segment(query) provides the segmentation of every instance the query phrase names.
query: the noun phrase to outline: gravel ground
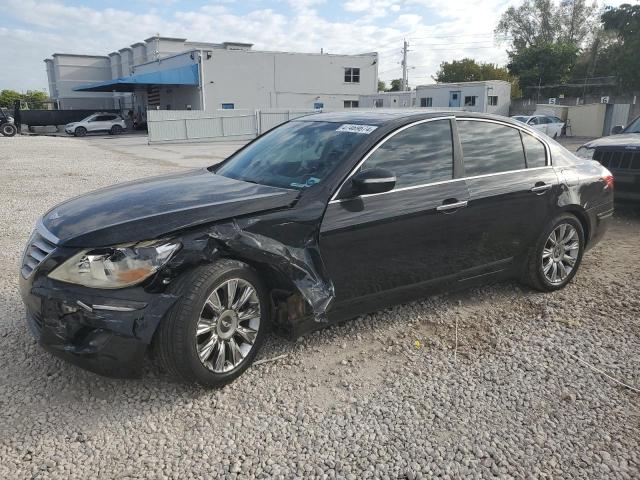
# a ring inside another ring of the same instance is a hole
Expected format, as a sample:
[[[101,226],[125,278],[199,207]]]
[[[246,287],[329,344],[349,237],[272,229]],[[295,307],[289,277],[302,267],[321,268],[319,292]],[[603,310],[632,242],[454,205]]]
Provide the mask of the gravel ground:
[[[29,336],[16,284],[21,250],[38,216],[54,204],[73,195],[127,179],[176,170],[178,166],[131,158],[72,138],[15,138],[0,141],[0,219],[0,450],[0,478],[406,478],[640,478],[640,394],[619,385],[584,365],[578,358],[629,384],[640,388],[640,215],[632,210],[617,214],[605,242],[587,253],[575,281],[563,291],[544,295],[510,282],[398,306],[308,336],[294,343],[272,336],[258,358],[287,357],[250,368],[237,382],[221,390],[209,391],[173,382],[150,364],[143,380],[107,380],[62,362],[43,352]]]

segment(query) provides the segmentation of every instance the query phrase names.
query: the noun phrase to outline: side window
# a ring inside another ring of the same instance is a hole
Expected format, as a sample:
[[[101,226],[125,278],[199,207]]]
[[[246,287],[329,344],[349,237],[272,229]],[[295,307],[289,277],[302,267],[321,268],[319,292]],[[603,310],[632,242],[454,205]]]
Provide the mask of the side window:
[[[541,141],[530,135],[524,132],[521,132],[523,142],[525,150],[527,167],[530,168],[542,167],[546,165],[546,155],[545,148]]]
[[[110,119],[110,117],[106,115],[102,115],[94,118],[93,121],[106,121]]]
[[[457,123],[459,135],[462,147],[466,176],[472,176],[497,173],[526,168],[523,146],[518,129],[495,123],[482,121],[459,120]]]
[[[538,117],[532,117],[528,122],[529,125],[538,125],[539,123]]]
[[[437,120],[418,124],[400,132],[382,144],[363,165],[361,169],[382,168],[392,171],[396,176],[396,188],[402,188],[453,179],[453,152],[450,120]]]

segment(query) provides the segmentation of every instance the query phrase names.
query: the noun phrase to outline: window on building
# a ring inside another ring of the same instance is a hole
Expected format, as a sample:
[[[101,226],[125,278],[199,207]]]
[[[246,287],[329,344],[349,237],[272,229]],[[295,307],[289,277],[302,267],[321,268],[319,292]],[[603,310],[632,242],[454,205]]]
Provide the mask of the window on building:
[[[359,83],[360,81],[360,68],[356,68],[349,67],[345,68],[344,81],[347,83]]]
[[[355,100],[345,100],[344,103],[344,108],[358,108],[359,106],[359,101]]]
[[[470,107],[476,106],[476,96],[465,96],[464,99],[464,106],[472,106]]]
[[[497,173],[526,168],[523,144],[518,129],[490,122],[465,120],[461,120],[457,122],[460,140],[462,147],[466,176],[472,176]]]
[[[381,145],[363,165],[362,169],[377,168],[382,168],[392,171],[396,176],[396,188],[402,188],[453,179],[453,154],[451,128],[449,120],[437,120],[437,121],[421,123],[400,132]]]
[[[375,99],[374,106],[376,108],[382,108],[383,106],[383,99]]]
[[[222,103],[221,108],[224,109],[234,109],[235,107],[234,103]]]
[[[423,107],[432,107],[433,100],[432,97],[422,97],[420,100],[420,106]]]
[[[530,168],[542,167],[546,165],[546,153],[545,148],[541,141],[540,141],[531,135],[521,131],[523,145],[525,150],[527,167]]]
[[[488,96],[488,105],[491,106],[497,106],[498,104],[498,96],[493,95],[489,95],[491,96]]]

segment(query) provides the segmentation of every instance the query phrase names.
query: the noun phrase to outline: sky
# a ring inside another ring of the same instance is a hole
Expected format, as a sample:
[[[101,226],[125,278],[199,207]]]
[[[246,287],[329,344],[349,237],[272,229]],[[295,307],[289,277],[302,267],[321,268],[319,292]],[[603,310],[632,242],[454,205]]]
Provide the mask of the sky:
[[[468,57],[501,65],[507,63],[506,44],[496,41],[493,32],[501,14],[511,5],[518,5],[522,0],[352,0],[340,1],[318,0],[222,0],[218,2],[199,0],[26,0],[0,0],[0,89],[31,90],[47,90],[47,81],[44,60],[54,53],[70,53],[104,55],[154,35],[185,38],[192,41],[216,42],[231,41],[254,43],[254,49],[287,51],[353,54],[376,51],[380,56],[379,77],[389,84],[391,79],[400,78],[403,39],[408,41],[409,82],[411,86],[430,83],[441,62]],[[599,0],[600,4],[616,6],[625,1]]]

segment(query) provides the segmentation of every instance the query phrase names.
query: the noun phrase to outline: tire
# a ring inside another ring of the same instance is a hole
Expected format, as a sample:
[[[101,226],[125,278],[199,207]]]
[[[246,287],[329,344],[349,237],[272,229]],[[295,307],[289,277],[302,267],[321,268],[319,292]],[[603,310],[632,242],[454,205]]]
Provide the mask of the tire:
[[[161,366],[170,374],[180,380],[209,387],[221,387],[234,380],[250,366],[263,342],[268,328],[269,314],[269,304],[266,290],[256,272],[245,264],[231,260],[221,260],[211,266],[198,268],[177,283],[172,292],[181,297],[161,322],[154,338],[154,352]],[[238,304],[244,296],[247,285],[255,291],[238,310],[239,316],[228,307],[228,286],[235,281],[237,285],[233,298]],[[214,303],[222,304],[221,310],[217,312],[212,307]],[[245,341],[244,334],[253,339],[252,345]],[[251,320],[240,318],[247,315],[252,316]],[[221,358],[221,341],[225,344]],[[256,316],[256,306],[260,310]],[[197,334],[198,329],[204,333]],[[248,330],[255,332],[249,335]],[[240,357],[239,363],[234,362]]]
[[[1,125],[0,130],[3,136],[7,137],[11,137],[16,135],[17,131],[17,127],[13,124],[9,123],[6,123]]]
[[[110,130],[109,133],[109,134],[114,135],[118,135],[122,133],[123,131],[122,127],[119,125],[113,125]]]
[[[555,132],[553,138],[554,140],[557,139],[558,134],[559,133]]]
[[[74,136],[78,137],[82,137],[86,135],[87,131],[86,128],[82,127],[77,127],[74,132]]]
[[[585,244],[584,231],[581,222],[572,214],[562,214],[549,222],[539,237],[529,255],[524,276],[524,282],[540,291],[555,291],[563,288],[573,279],[580,265],[584,251]],[[560,237],[560,243],[554,246],[552,238],[554,232],[556,240]],[[554,270],[556,278],[554,282]]]

